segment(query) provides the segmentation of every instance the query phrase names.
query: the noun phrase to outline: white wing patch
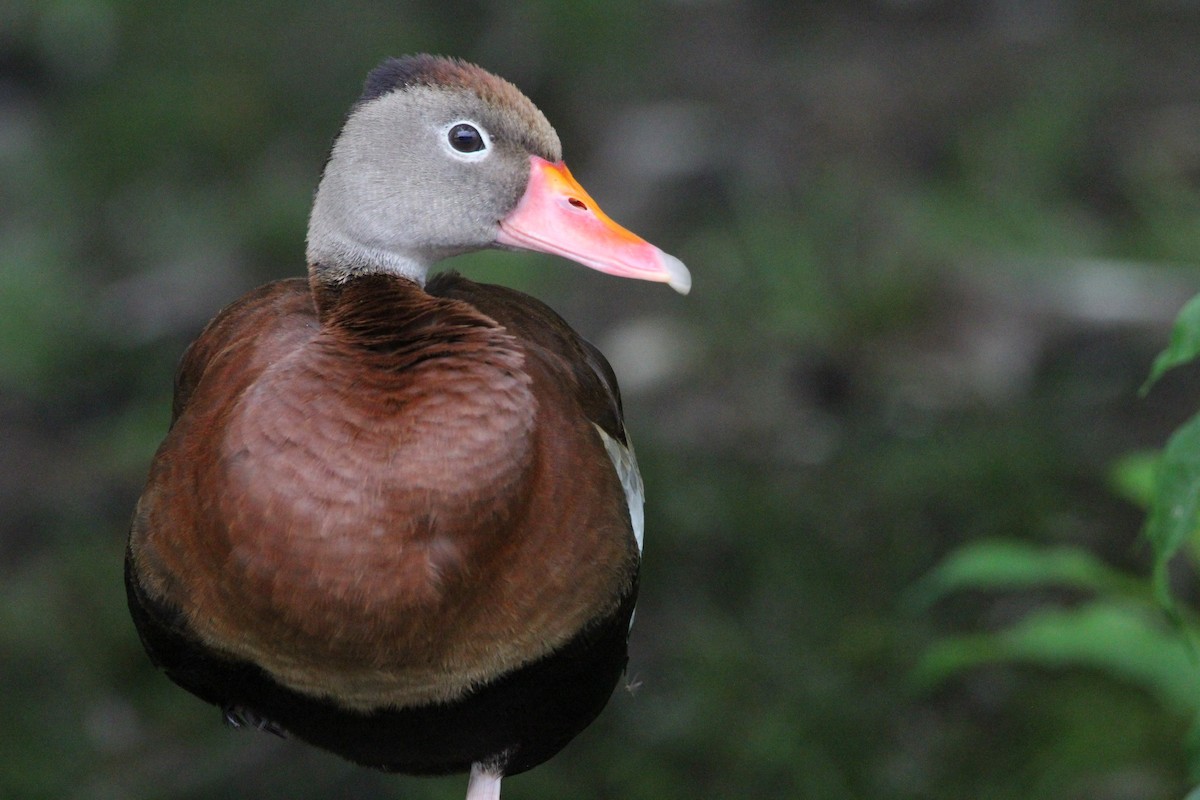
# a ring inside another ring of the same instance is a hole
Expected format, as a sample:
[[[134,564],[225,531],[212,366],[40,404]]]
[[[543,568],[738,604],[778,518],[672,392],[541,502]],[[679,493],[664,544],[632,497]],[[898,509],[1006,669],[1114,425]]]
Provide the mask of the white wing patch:
[[[640,555],[643,547],[644,519],[644,489],[632,444],[627,447],[609,435],[597,425],[593,423],[602,440],[615,469],[626,496],[633,531]]]

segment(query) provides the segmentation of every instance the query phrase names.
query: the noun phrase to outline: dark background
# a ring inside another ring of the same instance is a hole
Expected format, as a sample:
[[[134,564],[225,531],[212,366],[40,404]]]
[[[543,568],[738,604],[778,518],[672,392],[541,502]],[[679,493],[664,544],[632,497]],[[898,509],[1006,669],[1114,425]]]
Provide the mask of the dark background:
[[[468,276],[507,283],[545,299],[608,354],[620,376],[649,494],[643,592],[632,642],[631,681],[596,724],[549,764],[506,782],[505,798],[1173,798],[1187,792],[1189,713],[1126,675],[1073,661],[1002,660],[931,682],[912,679],[924,652],[949,636],[1004,630],[1038,609],[1082,603],[1076,589],[971,590],[919,605],[911,588],[958,547],[995,536],[1086,553],[1138,577],[1148,572],[1140,509],[1112,487],[1112,466],[1126,454],[1156,446],[1200,404],[1196,373],[1173,374],[1145,401],[1135,395],[1176,311],[1200,284],[1200,5],[1182,0],[1119,4],[1063,0],[812,2],[709,0],[571,2],[156,2],[7,0],[0,12],[0,798],[457,798],[466,780],[378,776],[292,742],[223,728],[218,712],[176,689],[147,664],[125,610],[120,568],[127,520],[168,417],[172,370],[184,347],[219,308],[259,282],[302,273],[307,208],[328,147],[368,70],[385,56],[425,51],[463,56],[516,82],[557,125],[571,170],[610,215],[688,263],[696,283],[688,299],[659,286],[609,278],[548,257],[484,253],[454,262]]]

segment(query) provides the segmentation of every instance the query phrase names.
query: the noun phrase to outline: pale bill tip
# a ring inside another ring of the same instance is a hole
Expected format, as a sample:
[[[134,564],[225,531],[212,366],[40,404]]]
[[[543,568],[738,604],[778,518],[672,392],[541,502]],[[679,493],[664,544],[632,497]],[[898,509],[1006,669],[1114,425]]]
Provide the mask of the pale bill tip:
[[[692,283],[690,272],[681,260],[660,250],[663,265],[668,277],[666,281],[671,288],[682,295],[687,295],[690,291]]]

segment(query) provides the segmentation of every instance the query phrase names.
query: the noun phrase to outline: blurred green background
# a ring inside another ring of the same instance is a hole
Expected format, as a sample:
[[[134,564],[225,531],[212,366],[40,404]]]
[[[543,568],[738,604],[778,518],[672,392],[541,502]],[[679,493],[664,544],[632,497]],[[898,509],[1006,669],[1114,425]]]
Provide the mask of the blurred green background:
[[[1135,394],[1178,309],[1200,286],[1200,5],[1182,0],[1135,3],[1041,0],[471,2],[0,0],[0,798],[458,798],[466,780],[376,775],[290,741],[225,729],[216,711],[176,689],[147,663],[125,610],[120,567],[127,520],[168,417],[173,368],[184,347],[219,308],[259,282],[302,273],[306,213],[327,149],[368,70],[385,56],[422,51],[461,55],[517,82],[558,127],[572,171],[611,215],[690,264],[693,295],[604,277],[549,258],[490,253],[456,260],[470,277],[506,282],[545,299],[608,354],[619,374],[649,493],[642,600],[633,634],[630,680],[598,722],[548,765],[505,782],[505,798],[1072,798],[1103,800],[1182,797],[1197,780],[1188,743],[1200,698],[1196,667],[1147,598],[1148,549],[1140,540],[1146,462],[1126,457],[1155,447],[1200,405],[1200,371],[1174,371],[1144,400]],[[1174,576],[1186,608],[1197,598],[1195,574],[1184,562]]]

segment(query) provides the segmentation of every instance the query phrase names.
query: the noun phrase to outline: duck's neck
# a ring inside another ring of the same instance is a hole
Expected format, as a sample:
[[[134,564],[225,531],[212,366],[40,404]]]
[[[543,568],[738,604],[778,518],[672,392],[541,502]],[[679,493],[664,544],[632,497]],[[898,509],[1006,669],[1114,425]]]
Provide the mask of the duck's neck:
[[[310,287],[319,320],[326,331],[343,344],[389,354],[384,367],[390,371],[399,368],[408,357],[423,361],[432,346],[438,356],[468,357],[488,365],[496,360],[521,359],[520,351],[509,332],[466,302],[429,295],[423,286],[411,279],[384,272],[366,272],[354,274],[343,280],[328,280],[328,272],[322,265],[310,266]]]
[[[316,289],[318,283],[335,286],[364,275],[381,274],[404,278],[423,287],[431,263],[430,259],[409,253],[377,248],[339,236],[330,234],[318,240],[310,240],[307,254],[308,258],[310,283]]]
[[[319,319],[324,327],[348,331],[374,332],[390,327],[410,316],[414,310],[424,308],[432,299],[424,292],[424,275],[412,276],[382,270],[350,269],[343,265],[330,266],[322,263],[309,265],[309,283]]]
[[[315,301],[319,317],[324,321],[349,288],[360,284],[378,289],[394,285],[401,287],[402,294],[414,296],[422,294],[430,265],[440,258],[426,254],[416,254],[366,245],[314,224],[310,226],[307,251],[309,284]],[[359,302],[370,296],[360,291],[349,292]]]

